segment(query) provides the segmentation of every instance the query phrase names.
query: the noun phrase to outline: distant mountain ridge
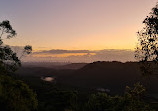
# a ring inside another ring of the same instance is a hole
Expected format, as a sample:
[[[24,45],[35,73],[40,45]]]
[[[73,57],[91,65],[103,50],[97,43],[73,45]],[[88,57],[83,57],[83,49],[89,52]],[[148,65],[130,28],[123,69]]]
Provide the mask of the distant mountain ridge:
[[[83,67],[89,63],[74,63],[60,62],[24,62],[22,63],[23,67],[43,67],[47,68],[60,69],[79,69]]]

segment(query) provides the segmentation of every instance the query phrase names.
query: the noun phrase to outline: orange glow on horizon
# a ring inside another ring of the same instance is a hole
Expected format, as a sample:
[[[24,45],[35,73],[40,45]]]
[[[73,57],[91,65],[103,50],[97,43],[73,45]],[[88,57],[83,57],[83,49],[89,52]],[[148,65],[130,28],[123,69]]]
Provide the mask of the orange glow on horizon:
[[[88,56],[97,55],[94,53],[65,53],[63,54],[33,54],[32,57],[63,57],[76,56],[85,56],[83,55]]]

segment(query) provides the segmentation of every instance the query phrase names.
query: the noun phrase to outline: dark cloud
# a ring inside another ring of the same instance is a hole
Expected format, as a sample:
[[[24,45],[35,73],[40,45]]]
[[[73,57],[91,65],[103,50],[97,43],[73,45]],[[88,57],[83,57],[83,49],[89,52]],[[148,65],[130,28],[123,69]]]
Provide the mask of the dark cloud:
[[[58,54],[71,53],[93,53],[96,51],[83,50],[65,50],[57,49],[53,49],[51,50],[45,50],[38,52],[34,52],[34,54],[43,54],[47,53],[52,54]]]
[[[134,51],[132,50],[115,50],[111,49],[113,50],[108,49],[102,50],[93,50],[95,51],[87,50],[58,50],[52,49],[54,50],[46,50],[39,52],[34,52],[32,55],[32,56],[25,58],[26,61],[47,61],[51,62],[49,61],[58,62],[86,62],[103,61],[119,61],[123,62],[130,61],[135,61],[134,55]],[[40,54],[42,55],[43,53],[43,55],[47,54],[51,55],[56,54],[64,54],[67,53],[84,53],[84,55],[72,55],[64,57],[54,57],[50,56],[44,57],[45,56],[41,57],[37,57],[33,55],[36,55]]]

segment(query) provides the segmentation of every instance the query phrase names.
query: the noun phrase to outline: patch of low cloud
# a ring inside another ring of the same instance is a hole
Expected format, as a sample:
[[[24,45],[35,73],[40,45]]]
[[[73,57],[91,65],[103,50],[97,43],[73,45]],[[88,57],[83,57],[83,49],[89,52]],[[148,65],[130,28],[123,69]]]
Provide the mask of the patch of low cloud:
[[[124,62],[131,61],[135,61],[134,55],[134,51],[132,50],[121,50],[113,49],[97,50],[92,50],[94,51],[88,50],[59,50],[53,49],[51,50],[45,50],[38,52],[38,51],[31,53],[33,54],[28,57],[26,57],[22,60],[27,61],[34,61],[51,62],[87,62],[102,61],[119,61]],[[60,55],[62,54],[66,54],[69,56],[60,57],[62,56],[51,56],[54,55]],[[42,56],[35,56],[37,55],[44,55]],[[79,53],[82,53],[80,56]],[[46,55],[48,56],[43,56]]]
[[[49,54],[47,53],[52,54],[59,54],[72,53],[92,53],[96,51],[84,50],[65,50],[57,49],[53,49],[51,50],[45,50],[37,52],[34,52],[34,54]]]

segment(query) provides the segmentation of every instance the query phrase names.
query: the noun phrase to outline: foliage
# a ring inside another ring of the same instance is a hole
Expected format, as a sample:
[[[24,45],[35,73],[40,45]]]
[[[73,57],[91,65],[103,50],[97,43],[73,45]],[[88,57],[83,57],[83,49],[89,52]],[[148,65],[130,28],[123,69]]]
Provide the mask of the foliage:
[[[98,93],[96,94],[92,94],[90,97],[86,106],[87,106],[88,111],[98,111],[111,110],[113,104],[112,103],[112,98],[108,95],[105,93]]]
[[[8,46],[3,44],[3,39],[1,38],[9,39],[15,36],[16,36],[16,31],[13,29],[8,20],[7,20],[0,23],[0,32],[1,30],[0,39],[0,104],[1,110],[6,111],[31,111],[37,109],[38,101],[37,103],[36,95],[25,83],[19,80],[16,80],[9,76],[8,75],[18,69],[19,66],[21,66],[21,62],[16,53]],[[30,54],[32,50],[32,47],[28,45],[24,47],[23,53]]]
[[[1,67],[2,67],[8,72],[14,72],[18,67],[19,66],[21,65],[21,62],[17,56],[16,53],[15,54],[9,46],[0,46],[0,59]]]
[[[0,39],[0,65],[2,69],[3,67],[3,70],[1,70],[1,73],[6,73],[13,72],[18,69],[18,68],[21,64],[20,58],[18,58],[16,53],[14,52],[13,51],[9,46],[3,44],[3,39],[9,39],[16,36],[17,35],[15,30],[14,30],[10,24],[11,23],[7,20],[3,21],[0,24],[0,32],[1,30]],[[32,47],[28,45],[24,47],[23,54],[21,55],[26,54],[30,54],[32,50]]]
[[[39,105],[38,110],[41,111],[65,111],[65,109],[72,109],[74,111],[76,109],[77,99],[77,92],[69,90],[63,89],[62,89],[51,83],[48,83],[41,80],[35,80],[37,81],[33,80],[35,81],[35,85],[34,83],[30,86],[33,86],[36,91],[38,95]]]
[[[1,33],[0,38],[0,45],[3,44],[2,38],[4,34],[7,34],[6,39],[9,39],[15,36],[16,36],[16,32],[12,27],[10,24],[11,23],[7,20],[3,21],[0,23],[0,29]]]
[[[85,111],[152,111],[148,104],[145,103],[143,99],[145,91],[145,89],[140,83],[136,83],[134,86],[134,88],[131,88],[127,86],[126,89],[124,96],[110,96],[105,93],[102,93],[92,94],[89,99],[87,104],[86,105]]]
[[[45,99],[48,101],[46,103],[45,101],[42,105],[43,108],[38,108],[42,111],[44,110],[49,111],[53,111],[51,110],[56,111],[64,111],[66,109],[73,109],[73,105],[71,104],[75,104],[72,102],[75,102],[76,98],[76,97],[75,93],[74,93],[70,91],[62,91],[54,90],[50,92],[49,92],[45,95]]]
[[[158,5],[155,5],[157,6],[153,8],[151,14],[150,12],[150,16],[147,16],[143,22],[143,23],[145,26],[142,30],[138,32],[138,38],[139,42],[136,52],[137,52],[135,56],[137,56],[135,57],[141,61],[154,61],[152,60],[157,61],[158,59],[158,40],[157,42],[158,38]]]
[[[144,26],[142,30],[138,32],[138,41],[139,41],[135,51],[135,58],[140,61],[141,65],[141,70],[143,75],[148,76],[149,74],[149,76],[154,74],[154,70],[157,68],[158,58],[158,3],[153,9],[152,7],[152,12],[151,10],[150,15],[145,18],[143,22]]]
[[[0,75],[0,106],[1,110],[6,111],[31,111],[37,109],[38,101],[37,103],[36,95],[25,83],[19,80],[16,80],[8,76],[4,75]]]
[[[149,106],[149,105],[144,102],[143,98],[145,94],[145,87],[139,83],[135,83],[137,84],[134,84],[134,88],[132,88],[127,86],[126,89],[123,99],[124,99],[124,111],[151,111],[150,107]]]

